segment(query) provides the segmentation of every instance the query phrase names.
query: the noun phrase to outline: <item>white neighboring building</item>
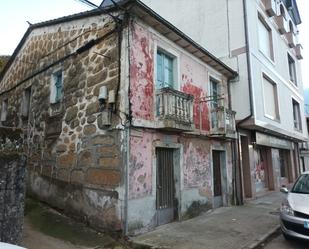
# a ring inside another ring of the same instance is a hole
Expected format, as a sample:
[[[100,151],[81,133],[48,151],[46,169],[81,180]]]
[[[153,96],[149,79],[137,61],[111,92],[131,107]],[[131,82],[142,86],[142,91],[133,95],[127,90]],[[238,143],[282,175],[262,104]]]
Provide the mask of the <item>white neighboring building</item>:
[[[231,83],[232,108],[237,112],[236,117],[238,124],[239,165],[236,169],[239,196],[245,198],[251,198],[270,190],[277,190],[281,185],[291,183],[301,171],[298,143],[307,139],[306,121],[304,117],[304,108],[303,87],[299,60],[302,60],[301,47],[298,41],[298,32],[297,25],[301,23],[296,0],[197,0],[193,1],[181,0],[143,0],[143,2],[178,27],[197,42],[209,50],[239,73],[239,80]]]

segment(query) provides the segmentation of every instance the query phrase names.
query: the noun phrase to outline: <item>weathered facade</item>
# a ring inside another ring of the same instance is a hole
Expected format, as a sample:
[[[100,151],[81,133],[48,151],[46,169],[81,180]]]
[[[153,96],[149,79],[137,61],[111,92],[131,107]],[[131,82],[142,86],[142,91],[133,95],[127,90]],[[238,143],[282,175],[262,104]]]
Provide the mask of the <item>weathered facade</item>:
[[[121,8],[99,9],[30,26],[3,72],[0,79],[1,119],[2,125],[23,128],[28,144],[28,181],[29,191],[40,199],[81,218],[92,226],[113,230],[122,230],[126,233],[136,233],[151,229],[158,225],[192,216],[206,209],[230,204],[232,199],[233,157],[232,147],[235,136],[234,112],[229,107],[229,81],[236,76],[235,72],[144,5],[138,1],[127,1]]]
[[[236,119],[238,130],[238,150],[239,160],[237,192],[240,199],[254,198],[270,190],[277,190],[283,185],[293,182],[301,170],[300,165],[298,143],[305,141],[308,137],[304,115],[304,107],[303,88],[300,64],[302,58],[301,45],[298,39],[297,25],[301,23],[296,0],[287,1],[283,0],[238,0],[232,1],[220,0],[216,1],[208,0],[195,1],[189,4],[187,0],[142,0],[148,5],[195,40],[204,46],[239,73],[239,77],[231,85],[231,106],[237,112]]]

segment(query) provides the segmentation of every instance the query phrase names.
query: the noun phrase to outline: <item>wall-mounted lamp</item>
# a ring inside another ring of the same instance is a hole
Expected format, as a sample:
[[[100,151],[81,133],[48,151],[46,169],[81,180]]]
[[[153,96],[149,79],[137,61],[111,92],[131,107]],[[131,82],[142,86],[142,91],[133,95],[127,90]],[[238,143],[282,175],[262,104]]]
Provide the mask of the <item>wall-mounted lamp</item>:
[[[99,95],[98,98],[100,105],[100,111],[102,112],[104,110],[107,98],[107,88],[106,86],[102,86],[99,91]]]

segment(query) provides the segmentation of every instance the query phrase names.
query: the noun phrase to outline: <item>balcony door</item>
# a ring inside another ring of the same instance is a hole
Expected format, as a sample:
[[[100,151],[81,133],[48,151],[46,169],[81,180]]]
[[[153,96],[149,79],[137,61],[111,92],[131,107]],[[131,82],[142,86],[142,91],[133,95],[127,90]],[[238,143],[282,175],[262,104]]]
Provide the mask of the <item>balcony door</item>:
[[[210,100],[211,116],[211,128],[214,129],[218,127],[218,117],[216,109],[218,108],[219,87],[219,82],[211,78],[210,79],[210,96],[211,102]]]
[[[174,88],[174,58],[168,54],[159,50],[157,52],[157,66],[156,70],[157,70],[156,75],[157,77],[156,84],[157,89],[159,89],[167,87]]]

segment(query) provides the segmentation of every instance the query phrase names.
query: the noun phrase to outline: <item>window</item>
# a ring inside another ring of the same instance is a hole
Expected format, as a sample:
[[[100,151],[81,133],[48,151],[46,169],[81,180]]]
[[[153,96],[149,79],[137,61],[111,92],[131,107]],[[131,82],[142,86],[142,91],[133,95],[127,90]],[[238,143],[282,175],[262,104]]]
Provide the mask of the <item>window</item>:
[[[264,19],[259,15],[258,22],[258,27],[259,43],[259,47],[262,53],[266,56],[272,60],[274,60],[273,50],[272,39],[272,33],[270,28],[266,23]]]
[[[2,101],[1,112],[1,121],[6,121],[7,117],[8,107],[8,99],[6,99]]]
[[[280,119],[279,114],[278,103],[277,88],[276,84],[272,81],[265,75],[263,77],[263,83],[264,99],[265,115],[270,118],[273,119],[279,120]]]
[[[293,112],[294,128],[297,130],[301,131],[302,130],[301,119],[300,110],[300,106],[298,102],[293,99],[292,98]]]
[[[219,104],[219,99],[220,95],[219,88],[220,85],[218,81],[212,78],[210,78],[210,105],[212,109],[214,109],[218,108]],[[217,111],[212,111],[211,114],[211,127],[213,128],[217,128],[218,126],[218,116]]]
[[[63,81],[62,70],[60,70],[52,74],[51,85],[51,89],[50,102],[52,103],[56,103],[61,101],[62,97]]]
[[[282,4],[280,6],[280,15],[283,16],[283,17],[286,21],[287,18],[286,15],[285,10]]]
[[[297,87],[296,69],[295,62],[293,58],[288,54],[288,61],[289,73],[290,81],[294,83]]]
[[[218,106],[219,90],[219,82],[215,80],[212,78],[210,78],[210,89],[211,107],[213,108],[217,108]]]
[[[21,109],[22,117],[27,118],[29,114],[30,108],[31,89],[31,87],[28,87],[28,88],[24,90],[23,97],[21,105]]]
[[[166,87],[169,87],[174,88],[174,58],[167,54],[163,52],[158,50],[157,55],[157,87],[158,89]]]

